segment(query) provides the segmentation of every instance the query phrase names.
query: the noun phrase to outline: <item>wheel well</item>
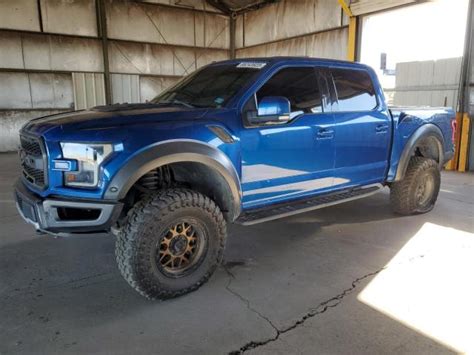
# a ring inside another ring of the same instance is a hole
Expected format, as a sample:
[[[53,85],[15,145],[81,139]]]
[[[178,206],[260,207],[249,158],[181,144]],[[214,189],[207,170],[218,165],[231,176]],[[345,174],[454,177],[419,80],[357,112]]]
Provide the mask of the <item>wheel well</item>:
[[[415,156],[419,156],[432,159],[440,163],[441,159],[440,155],[442,154],[442,144],[436,137],[432,136],[428,136],[423,138],[417,142],[413,154]]]
[[[238,212],[234,210],[234,201],[232,192],[226,180],[217,170],[202,163],[194,162],[175,162],[153,169],[140,177],[128,192],[124,200],[126,204],[125,213],[140,199],[145,195],[152,193],[157,190],[172,187],[181,186],[186,187],[201,193],[212,199],[219,207],[227,220],[233,220]]]

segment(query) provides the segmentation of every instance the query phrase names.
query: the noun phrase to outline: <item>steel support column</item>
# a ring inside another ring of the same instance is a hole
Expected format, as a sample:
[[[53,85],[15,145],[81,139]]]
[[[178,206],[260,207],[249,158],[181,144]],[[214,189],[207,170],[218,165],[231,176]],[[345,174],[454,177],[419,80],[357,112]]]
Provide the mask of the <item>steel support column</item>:
[[[347,54],[347,59],[350,61],[355,61],[357,57],[357,48],[358,26],[358,17],[354,16],[353,15],[349,7],[344,0],[338,0],[338,1],[342,8],[344,12],[349,18],[349,31],[348,35]]]
[[[98,33],[102,43],[103,62],[104,76],[104,80],[105,96],[106,104],[111,104],[112,102],[111,82],[109,66],[108,44],[107,25],[105,5],[104,0],[96,0],[97,10],[97,19]]]
[[[229,24],[230,40],[229,45],[230,53],[230,57],[231,59],[235,59],[236,55],[236,47],[235,43],[236,37],[236,15],[237,14],[233,13],[229,16]]]
[[[459,104],[456,116],[457,131],[455,144],[456,146],[455,156],[448,166],[449,169],[456,170],[463,172],[469,170],[469,145],[473,144],[471,134],[472,118],[474,117],[470,111],[471,107],[471,96],[473,73],[474,71],[472,67],[474,64],[473,56],[474,46],[474,26],[473,28],[474,19],[473,6],[474,0],[469,1],[469,7],[467,19],[464,51],[459,90]]]

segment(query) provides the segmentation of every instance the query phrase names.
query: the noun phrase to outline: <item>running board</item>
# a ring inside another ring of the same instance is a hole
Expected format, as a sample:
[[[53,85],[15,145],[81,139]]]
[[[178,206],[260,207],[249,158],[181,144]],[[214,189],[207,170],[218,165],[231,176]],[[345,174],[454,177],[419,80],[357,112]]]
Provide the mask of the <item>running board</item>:
[[[344,190],[340,192],[321,195],[308,199],[295,201],[290,203],[273,205],[268,207],[251,210],[244,213],[234,222],[243,225],[251,225],[265,222],[301,213],[310,211],[353,200],[369,196],[378,192],[384,187],[380,183],[362,188],[358,188],[350,190]]]

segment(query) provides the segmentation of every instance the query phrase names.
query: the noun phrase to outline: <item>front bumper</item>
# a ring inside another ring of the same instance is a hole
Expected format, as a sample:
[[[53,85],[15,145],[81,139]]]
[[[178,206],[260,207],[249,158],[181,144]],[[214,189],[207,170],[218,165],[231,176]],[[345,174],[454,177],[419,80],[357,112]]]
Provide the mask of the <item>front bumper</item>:
[[[33,225],[37,230],[53,234],[90,233],[108,231],[117,220],[124,205],[120,202],[110,203],[104,203],[100,201],[88,200],[68,200],[53,198],[49,198],[43,199],[29,190],[19,178],[15,185],[15,197],[17,209],[25,221]],[[68,211],[73,212],[71,217],[67,214]]]

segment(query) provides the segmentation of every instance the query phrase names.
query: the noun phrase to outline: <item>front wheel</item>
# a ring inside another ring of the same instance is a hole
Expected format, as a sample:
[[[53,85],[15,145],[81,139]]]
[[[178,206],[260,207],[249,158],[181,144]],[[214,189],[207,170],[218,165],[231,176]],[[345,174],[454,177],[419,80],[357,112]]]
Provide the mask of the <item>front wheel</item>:
[[[226,224],[219,208],[214,202],[204,195],[188,189],[168,189],[146,198],[135,205],[130,213],[127,221],[118,234],[116,242],[116,257],[119,269],[127,282],[139,293],[150,299],[162,299],[174,297],[193,291],[207,281],[222,260],[226,237]]]
[[[425,213],[432,210],[437,199],[440,188],[440,173],[437,162],[435,160],[422,157],[412,157],[410,161],[404,178],[400,181],[393,183],[391,187],[390,201],[394,212],[404,215],[408,215]]]

